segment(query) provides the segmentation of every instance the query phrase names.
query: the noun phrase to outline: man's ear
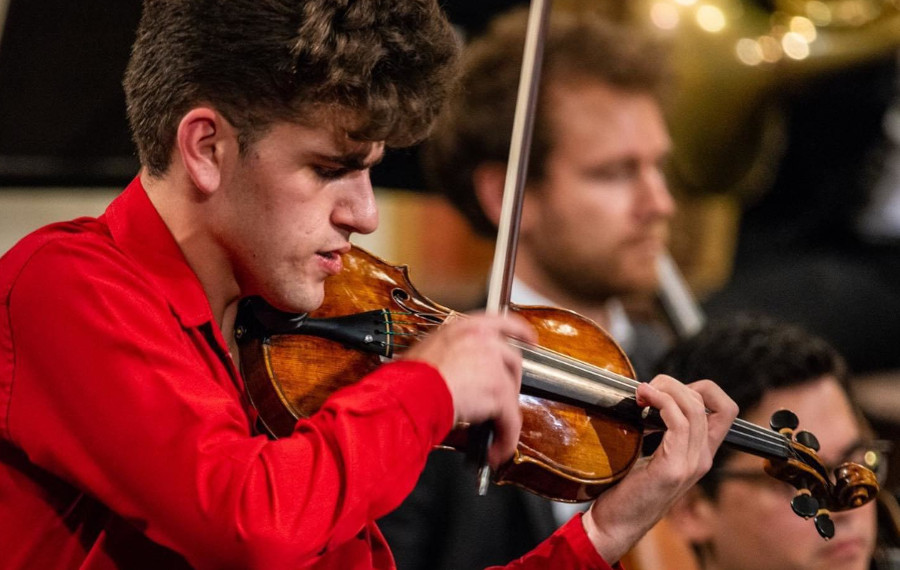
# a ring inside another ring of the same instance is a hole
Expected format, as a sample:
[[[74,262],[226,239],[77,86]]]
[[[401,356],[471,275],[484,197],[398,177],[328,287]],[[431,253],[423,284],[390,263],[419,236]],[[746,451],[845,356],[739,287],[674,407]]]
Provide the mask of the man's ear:
[[[197,189],[204,194],[211,194],[221,185],[223,162],[228,152],[237,150],[237,141],[235,129],[216,110],[206,107],[197,107],[190,110],[179,123],[176,135],[176,144],[180,154],[180,159],[188,175]]]
[[[492,161],[483,163],[476,167],[473,173],[473,184],[477,198],[485,215],[494,225],[498,227],[501,214],[507,167],[504,163]],[[529,192],[526,191],[523,203],[522,217],[520,221],[520,231],[527,231],[532,214],[528,205],[529,201]]]
[[[494,161],[478,164],[473,173],[473,184],[476,196],[485,215],[494,225],[498,225],[502,208],[503,195],[506,171],[506,164]]]
[[[695,485],[672,506],[667,516],[673,527],[691,544],[702,544],[709,541],[713,537],[716,520],[716,506],[712,499],[699,487]]]

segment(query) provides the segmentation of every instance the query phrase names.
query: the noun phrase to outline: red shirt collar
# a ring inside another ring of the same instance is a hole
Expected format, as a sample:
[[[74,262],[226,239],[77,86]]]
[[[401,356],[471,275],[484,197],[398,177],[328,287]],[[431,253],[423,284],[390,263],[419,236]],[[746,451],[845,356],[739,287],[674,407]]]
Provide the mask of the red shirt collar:
[[[113,239],[121,250],[143,268],[150,279],[157,283],[159,290],[167,299],[183,327],[195,327],[214,320],[208,299],[197,276],[191,268],[174,238],[148,197],[137,176],[120,195],[109,206],[104,214]]]

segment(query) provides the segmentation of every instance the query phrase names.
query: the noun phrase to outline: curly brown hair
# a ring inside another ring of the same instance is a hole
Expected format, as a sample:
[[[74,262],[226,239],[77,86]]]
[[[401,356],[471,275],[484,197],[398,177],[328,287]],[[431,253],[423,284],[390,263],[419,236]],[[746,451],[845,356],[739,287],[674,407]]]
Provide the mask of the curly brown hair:
[[[286,120],[314,124],[319,110],[337,110],[345,116],[347,135],[360,140],[383,141],[391,147],[406,146],[426,137],[455,80],[459,41],[435,0],[144,0],[142,17],[124,81],[129,121],[142,164],[155,176],[167,171],[179,121],[196,104],[211,104],[237,128],[242,151],[260,137],[273,122]]]
[[[443,192],[481,235],[494,236],[495,228],[484,214],[475,194],[472,175],[479,164],[495,161],[506,163],[508,157],[528,13],[526,9],[517,8],[496,18],[485,34],[474,40],[464,51],[460,88],[454,92],[423,150],[423,167],[429,187]],[[566,86],[584,81],[598,82],[628,91],[651,94],[660,101],[671,82],[671,71],[662,42],[638,29],[606,19],[592,12],[576,13],[553,10],[544,47],[543,67],[529,161],[528,180],[541,180],[545,161],[553,146],[547,97],[550,86]]]

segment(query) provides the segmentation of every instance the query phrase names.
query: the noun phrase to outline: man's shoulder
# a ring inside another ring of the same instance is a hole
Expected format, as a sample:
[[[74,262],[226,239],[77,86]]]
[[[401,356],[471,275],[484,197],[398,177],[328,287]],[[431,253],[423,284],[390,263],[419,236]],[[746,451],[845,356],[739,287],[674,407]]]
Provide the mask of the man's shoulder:
[[[91,277],[94,269],[105,264],[117,264],[122,262],[122,254],[117,249],[109,234],[108,229],[100,220],[93,218],[80,218],[72,221],[55,223],[36,230],[22,239],[0,258],[0,298],[6,300],[26,271],[40,279],[44,291],[62,280],[75,276]]]

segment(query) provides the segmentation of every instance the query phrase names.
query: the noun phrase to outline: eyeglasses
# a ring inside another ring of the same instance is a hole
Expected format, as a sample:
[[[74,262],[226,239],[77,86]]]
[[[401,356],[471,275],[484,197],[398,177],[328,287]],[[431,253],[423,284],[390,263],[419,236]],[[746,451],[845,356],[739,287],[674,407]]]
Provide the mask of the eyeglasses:
[[[870,469],[875,475],[880,486],[887,482],[889,455],[894,443],[888,440],[869,440],[859,442],[853,445],[835,465],[825,465],[827,473],[833,473],[835,468],[845,463],[855,463]],[[736,479],[760,482],[773,482],[777,481],[761,470],[742,470],[723,468],[715,468],[709,472],[709,476],[718,482],[728,479]],[[785,492],[795,492],[791,486],[784,483]]]

